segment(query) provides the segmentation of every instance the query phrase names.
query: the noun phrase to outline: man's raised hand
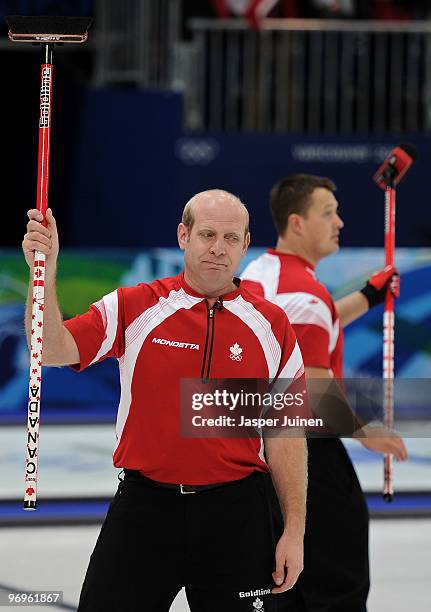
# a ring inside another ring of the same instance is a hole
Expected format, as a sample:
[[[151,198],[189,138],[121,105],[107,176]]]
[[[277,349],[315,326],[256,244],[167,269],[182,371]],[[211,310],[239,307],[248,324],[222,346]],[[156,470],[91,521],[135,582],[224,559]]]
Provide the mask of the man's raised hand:
[[[36,250],[45,254],[46,258],[46,273],[55,270],[59,249],[59,245],[58,236],[55,219],[50,208],[48,208],[46,214],[47,227],[42,225],[43,215],[36,209],[32,209],[27,212],[29,220],[27,224],[27,232],[24,236],[22,247],[25,259],[30,268],[33,268],[34,258],[34,253]]]

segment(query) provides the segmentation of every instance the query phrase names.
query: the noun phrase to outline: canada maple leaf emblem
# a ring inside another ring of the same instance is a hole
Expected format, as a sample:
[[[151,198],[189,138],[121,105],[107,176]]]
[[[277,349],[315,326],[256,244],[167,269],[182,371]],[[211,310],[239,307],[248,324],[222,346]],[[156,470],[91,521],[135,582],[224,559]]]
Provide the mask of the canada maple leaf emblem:
[[[29,487],[26,489],[26,493],[30,496],[34,494],[35,492],[34,488],[33,487]]]
[[[243,350],[238,344],[239,343],[235,343],[234,345],[230,347],[230,350],[232,354],[237,356],[241,354]]]
[[[240,344],[236,343],[234,345],[230,347],[230,358],[233,360],[237,361],[241,361],[242,357],[241,352],[242,354],[243,350],[239,345]]]
[[[260,610],[263,612],[263,601],[258,598],[256,598],[256,599],[253,603],[253,608],[256,610]]]

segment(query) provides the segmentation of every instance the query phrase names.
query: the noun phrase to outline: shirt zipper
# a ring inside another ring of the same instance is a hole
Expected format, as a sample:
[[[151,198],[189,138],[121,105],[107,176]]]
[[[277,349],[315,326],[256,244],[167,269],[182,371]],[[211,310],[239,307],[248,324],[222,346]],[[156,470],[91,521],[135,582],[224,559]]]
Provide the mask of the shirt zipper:
[[[201,371],[201,378],[204,383],[208,381],[210,372],[212,352],[213,348],[214,336],[215,308],[209,308],[208,301],[205,301],[207,310],[207,328],[205,344],[204,353]],[[207,358],[207,353],[208,355],[208,361]]]

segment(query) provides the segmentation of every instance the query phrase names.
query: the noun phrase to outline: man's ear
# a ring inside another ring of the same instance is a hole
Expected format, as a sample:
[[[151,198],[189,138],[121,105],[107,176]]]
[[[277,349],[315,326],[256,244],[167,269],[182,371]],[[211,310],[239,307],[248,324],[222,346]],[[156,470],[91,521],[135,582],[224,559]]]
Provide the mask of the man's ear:
[[[289,230],[293,232],[294,234],[299,235],[302,233],[302,217],[295,213],[289,214],[288,225]]]
[[[243,249],[242,254],[244,256],[249,246],[251,237],[250,234],[250,232],[248,232],[246,236],[245,236]]]
[[[184,250],[188,241],[189,237],[189,233],[188,229],[183,223],[179,223],[177,231],[177,237],[179,246],[181,250]]]

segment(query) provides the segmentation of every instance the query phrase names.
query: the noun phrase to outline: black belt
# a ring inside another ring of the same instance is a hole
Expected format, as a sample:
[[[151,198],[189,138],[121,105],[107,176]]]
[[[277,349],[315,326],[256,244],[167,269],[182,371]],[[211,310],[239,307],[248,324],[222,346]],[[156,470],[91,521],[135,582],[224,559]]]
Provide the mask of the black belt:
[[[200,485],[178,484],[155,481],[143,475],[137,470],[124,469],[125,479],[130,480],[136,480],[148,485],[161,488],[172,490],[182,494],[192,494],[223,487],[234,485],[240,483],[257,474],[257,472],[254,472],[249,476],[242,479],[227,482],[204,485]]]

